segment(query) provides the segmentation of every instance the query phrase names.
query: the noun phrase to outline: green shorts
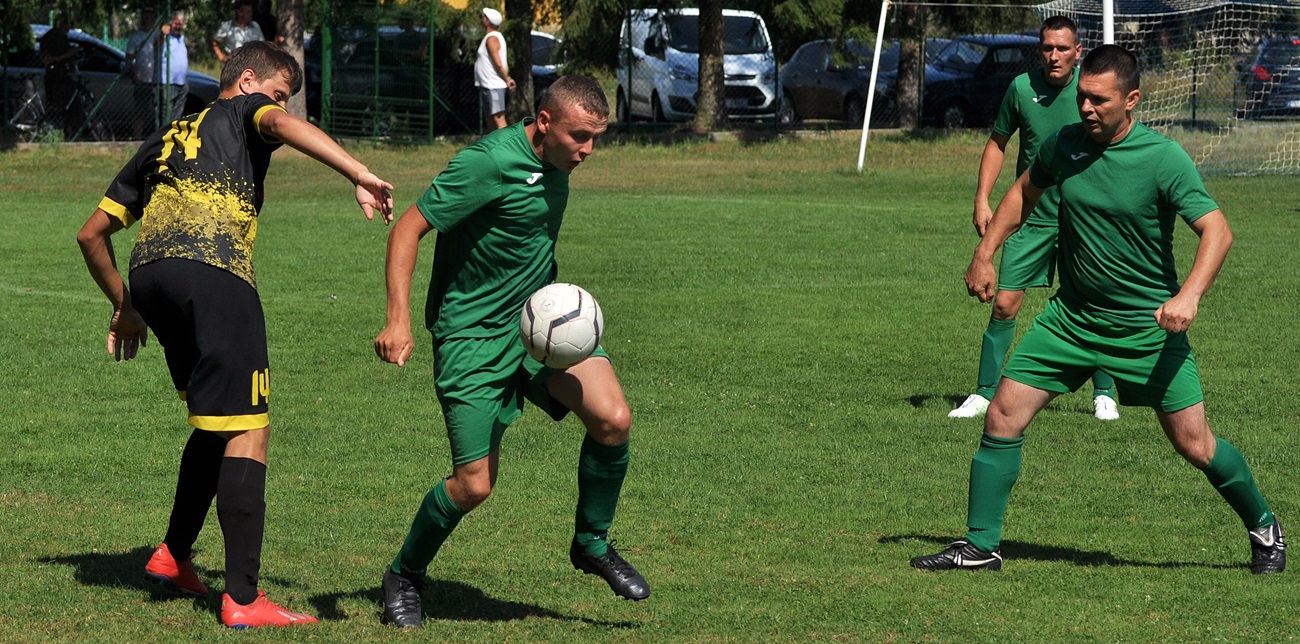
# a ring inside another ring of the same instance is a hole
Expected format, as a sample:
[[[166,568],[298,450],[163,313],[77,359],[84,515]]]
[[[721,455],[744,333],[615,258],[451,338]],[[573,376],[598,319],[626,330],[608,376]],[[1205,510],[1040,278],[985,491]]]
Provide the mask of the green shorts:
[[[1041,226],[1025,224],[1007,239],[1003,246],[997,285],[999,290],[1020,291],[1030,288],[1044,288],[1052,286],[1055,272],[1058,229],[1053,226]]]
[[[1072,310],[1054,296],[1018,344],[1004,366],[1003,377],[1040,389],[1060,394],[1076,390],[1099,369],[1114,377],[1119,403],[1131,406],[1145,406],[1166,412],[1178,411],[1203,401],[1204,397],[1195,360],[1186,333],[1170,333],[1154,325],[1149,328],[1124,327],[1108,323],[1088,314]]]
[[[551,396],[545,387],[545,381],[560,370],[543,365],[527,354],[517,332],[513,331],[497,337],[449,339],[436,343],[434,359],[435,387],[442,409],[451,447],[453,464],[458,465],[475,461],[498,449],[506,428],[522,414],[525,400],[530,401],[557,421],[565,417],[570,410]],[[609,359],[603,348],[598,347],[592,356]]]

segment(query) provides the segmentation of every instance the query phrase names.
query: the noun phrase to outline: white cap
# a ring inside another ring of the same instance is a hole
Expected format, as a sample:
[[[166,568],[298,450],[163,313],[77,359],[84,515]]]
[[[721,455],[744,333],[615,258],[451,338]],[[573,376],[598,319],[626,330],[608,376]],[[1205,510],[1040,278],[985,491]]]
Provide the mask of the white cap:
[[[494,9],[486,7],[482,9],[482,15],[486,17],[490,24],[495,27],[499,27],[503,21],[503,17],[501,13]]]

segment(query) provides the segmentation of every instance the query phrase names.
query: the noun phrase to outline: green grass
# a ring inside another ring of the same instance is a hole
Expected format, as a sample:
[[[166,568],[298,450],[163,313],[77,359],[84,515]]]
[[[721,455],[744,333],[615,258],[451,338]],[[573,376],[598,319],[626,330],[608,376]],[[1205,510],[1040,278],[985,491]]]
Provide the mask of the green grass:
[[[765,640],[807,641],[1288,640],[1300,633],[1297,573],[1254,579],[1244,567],[1249,552],[1241,524],[1196,470],[1173,454],[1148,410],[1124,408],[1117,423],[1095,422],[1083,393],[1059,398],[1032,425],[1006,528],[1006,569],[1000,574],[926,574],[909,569],[907,558],[935,550],[963,530],[967,471],[981,425],[943,417],[973,387],[979,339],[990,311],[966,296],[961,277],[976,239],[968,222],[982,135],[930,139],[872,138],[865,173],[854,171],[858,141],[851,136],[765,143],[717,142],[659,146],[605,145],[576,174],[559,252],[560,278],[584,285],[600,299],[608,325],[607,344],[635,412],[633,459],[613,535],[652,584],[653,598],[636,604],[616,600],[601,581],[574,572],[567,563],[580,426],[530,411],[506,435],[501,478],[493,498],[464,521],[435,562],[425,638],[454,641]],[[109,307],[85,273],[73,236],[130,150],[38,150],[0,153],[0,186],[8,212],[0,233],[0,398],[0,431],[0,640],[161,641],[226,638],[209,603],[164,598],[142,583],[140,569],[165,528],[179,453],[188,433],[158,347],[151,343],[134,362],[115,364],[102,349]],[[428,336],[417,329],[417,351],[404,370],[377,361],[371,343],[383,323],[384,226],[361,218],[341,177],[288,150],[273,164],[258,238],[257,265],[267,317],[275,387],[263,585],[274,599],[324,618],[316,628],[239,636],[336,641],[398,637],[377,622],[379,572],[393,555],[425,490],[449,470],[446,440],[432,387]],[[1294,406],[1300,226],[1293,178],[1211,179],[1238,241],[1192,332],[1214,429],[1244,451],[1266,496],[1283,518],[1300,517]],[[355,148],[357,155],[394,183],[404,209],[457,149],[435,148]],[[197,545],[201,576],[220,590],[223,550],[214,513]],[[433,246],[424,245],[412,305],[419,318]],[[1186,271],[1195,238],[1182,227],[1176,249]],[[1029,297],[1023,319],[1041,309],[1045,293]],[[125,263],[130,230],[117,248]]]

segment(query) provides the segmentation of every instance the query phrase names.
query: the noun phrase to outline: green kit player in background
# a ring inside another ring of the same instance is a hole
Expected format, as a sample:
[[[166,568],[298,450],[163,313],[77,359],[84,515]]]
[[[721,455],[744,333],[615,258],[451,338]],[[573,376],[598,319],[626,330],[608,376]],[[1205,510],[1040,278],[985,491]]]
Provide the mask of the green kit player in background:
[[[251,258],[271,153],[285,142],[346,176],[355,186],[355,197],[368,219],[378,210],[385,222],[391,221],[391,188],[315,126],[286,112],[283,104],[302,87],[302,71],[293,57],[274,44],[258,41],[236,50],[222,68],[220,97],[201,112],[177,119],[151,135],[117,176],[77,236],[88,270],[114,307],[106,347],[119,360],[134,358],[151,328],[162,345],[174,386],[187,405],[192,431],[182,454],[171,515],[164,540],[144,567],[147,579],[193,596],[207,596],[208,589],[195,573],[191,551],[215,497],[225,548],[225,586],[220,619],[231,628],[315,624],[315,617],[285,610],[268,600],[258,587],[265,516],[269,375],[265,324]],[[141,227],[131,256],[129,292],[117,268],[110,236],[138,221]]]
[[[1082,63],[1077,95],[1082,124],[1069,125],[1045,140],[1029,171],[1020,176],[1002,200],[965,274],[969,292],[984,302],[992,297],[996,278],[991,260],[998,248],[1024,220],[1047,188],[1057,185],[1060,195],[1060,287],[1007,361],[1004,376],[985,418],[985,431],[970,468],[967,535],[936,554],[913,558],[910,565],[926,570],[1001,569],[1000,541],[1008,498],[1019,474],[1024,431],[1035,416],[1057,395],[1079,388],[1099,367],[1114,376],[1122,404],[1151,407],[1175,451],[1204,474],[1244,523],[1252,550],[1251,571],[1256,574],[1280,573],[1285,569],[1285,546],[1280,523],[1257,488],[1253,474],[1238,449],[1210,432],[1198,370],[1186,332],[1197,316],[1200,300],[1216,278],[1234,239],[1226,218],[1207,192],[1195,166],[1181,147],[1132,118],[1140,97],[1138,65],[1134,56],[1122,47],[1105,44],[1089,53]],[[1199,237],[1194,262],[1183,284],[1179,285],[1172,250],[1175,219],[1182,218]]]
[[[384,621],[404,628],[422,626],[421,598],[426,569],[462,517],[488,499],[497,478],[500,441],[508,425],[520,416],[526,398],[558,420],[572,410],[587,429],[578,460],[578,500],[569,558],[576,569],[603,577],[618,596],[638,601],[651,594],[645,579],[618,554],[607,537],[628,465],[631,412],[607,354],[602,351],[566,370],[549,369],[528,356],[519,337],[518,320],[523,304],[535,290],[556,280],[554,248],[569,195],[569,175],[592,151],[595,138],[607,129],[609,108],[601,88],[589,77],[569,76],[558,79],[548,90],[536,117],[492,133],[460,152],[393,227],[387,253],[387,323],[374,342],[377,355],[385,361],[403,366],[414,348],[408,297],[420,239],[437,230],[433,270],[425,307],[426,325],[433,336],[435,386],[451,446],[452,474],[427,492],[400,550],[383,575]]]
[[[1052,16],[1041,24],[1039,49],[1042,67],[1017,76],[1006,92],[981,159],[972,221],[978,234],[983,237],[993,213],[989,205],[990,195],[999,176],[1010,136],[1019,129],[1020,137],[1016,175],[1025,172],[1043,140],[1064,126],[1080,122],[1076,101],[1077,75],[1074,68],[1082,51],[1074,21],[1062,16]],[[1056,265],[1058,191],[1050,187],[1024,224],[1003,245],[997,293],[993,301],[993,310],[982,340],[976,392],[948,414],[951,419],[983,416],[996,390],[1005,357],[1014,337],[1017,316],[1023,303],[1026,288],[1051,288]],[[1095,417],[1114,421],[1119,415],[1114,396],[1114,380],[1100,370],[1093,375]]]

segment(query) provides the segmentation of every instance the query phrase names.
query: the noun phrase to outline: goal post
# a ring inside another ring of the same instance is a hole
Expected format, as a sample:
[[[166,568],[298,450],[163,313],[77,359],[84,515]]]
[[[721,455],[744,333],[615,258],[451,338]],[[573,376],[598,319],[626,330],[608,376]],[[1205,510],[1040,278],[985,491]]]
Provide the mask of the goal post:
[[[1300,174],[1300,0],[1052,0],[1033,5],[971,4],[970,0],[892,0],[890,15],[901,5],[920,6],[932,16],[924,29],[927,42],[978,33],[1036,34],[1036,24],[1053,15],[1069,16],[1079,27],[1084,54],[1109,40],[1132,51],[1140,63],[1142,97],[1136,110],[1136,118],[1184,147],[1203,175]],[[864,120],[858,166],[862,170],[868,127],[888,127],[898,121],[873,116]],[[897,21],[885,22],[883,6],[880,32],[886,42],[902,38]],[[978,15],[979,23],[966,24],[937,19],[946,15]],[[922,91],[921,102],[930,100]]]
[[[1105,0],[1113,3],[1113,41],[1133,52],[1140,62],[1142,98],[1135,112],[1138,119],[1184,146],[1203,175],[1300,174],[1300,99],[1290,106],[1264,114],[1252,108],[1267,92],[1286,91],[1287,73],[1279,70],[1253,71],[1253,62],[1264,42],[1277,38],[1300,39],[1300,0]],[[1040,16],[1067,15],[1079,25],[1084,53],[1105,42],[1104,8],[1100,0],[1056,0],[1035,6]],[[1300,62],[1293,53],[1290,61],[1279,66],[1300,69]],[[1300,76],[1292,75],[1288,82],[1300,93]],[[1261,83],[1255,74],[1266,74],[1270,77]]]

